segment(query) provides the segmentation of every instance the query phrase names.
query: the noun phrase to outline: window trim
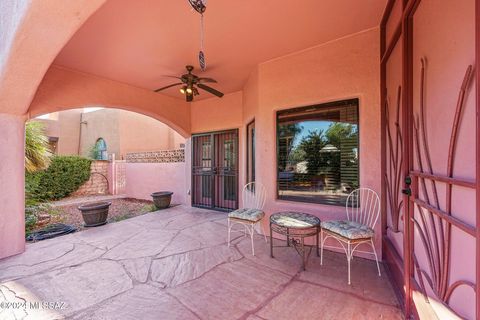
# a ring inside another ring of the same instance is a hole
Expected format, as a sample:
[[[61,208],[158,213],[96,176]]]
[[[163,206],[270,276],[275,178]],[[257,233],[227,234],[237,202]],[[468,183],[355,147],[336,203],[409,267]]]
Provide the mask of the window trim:
[[[280,154],[279,141],[279,114],[290,112],[293,113],[314,107],[319,108],[326,108],[336,106],[346,106],[355,104],[357,109],[358,125],[357,123],[358,139],[358,145],[357,149],[358,155],[358,186],[361,187],[361,156],[360,147],[361,143],[360,108],[360,100],[357,96],[356,98],[350,98],[309,105],[299,106],[288,108],[290,107],[275,110],[275,146],[276,150],[275,155],[276,155],[275,164],[275,184],[276,186],[275,201],[283,201],[291,203],[298,203],[316,205],[339,207],[343,207],[345,204],[331,204],[311,201],[287,199],[280,197],[279,190],[279,158]]]
[[[246,183],[253,182],[255,182],[255,164],[256,166],[255,159],[255,149],[253,145],[252,148],[253,151],[251,155],[249,151],[250,135],[249,128],[252,124],[254,125],[254,129],[256,129],[255,124],[255,118],[254,118],[249,122],[247,123],[246,128],[246,176],[246,180],[245,178]],[[253,154],[252,168],[249,167],[250,158]],[[252,178],[253,178],[250,182],[250,169],[252,169]],[[256,136],[255,134],[254,138],[254,140]]]

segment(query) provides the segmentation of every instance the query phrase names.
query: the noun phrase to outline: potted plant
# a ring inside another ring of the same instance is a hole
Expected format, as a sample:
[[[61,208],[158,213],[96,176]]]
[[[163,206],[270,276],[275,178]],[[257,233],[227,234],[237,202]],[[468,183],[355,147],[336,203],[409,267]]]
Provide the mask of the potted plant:
[[[107,223],[108,213],[111,202],[105,201],[101,201],[103,202],[98,202],[85,204],[78,207],[82,214],[83,219],[85,223],[85,227],[93,227],[103,225]]]
[[[167,191],[161,191],[159,192],[155,192],[151,194],[154,203],[157,209],[164,209],[169,207],[171,202],[171,199],[173,192]]]

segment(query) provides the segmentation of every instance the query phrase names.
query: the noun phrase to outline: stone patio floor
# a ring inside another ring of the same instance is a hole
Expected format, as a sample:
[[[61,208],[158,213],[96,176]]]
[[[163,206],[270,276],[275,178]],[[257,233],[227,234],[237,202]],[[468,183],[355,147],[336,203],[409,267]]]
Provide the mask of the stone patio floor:
[[[255,240],[256,257],[252,257],[249,239],[238,232],[231,248],[226,245],[226,214],[218,212],[179,206],[77,233],[28,245],[25,253],[0,261],[0,319],[245,319],[402,319],[401,311],[386,275],[377,276],[374,262],[356,257],[352,263],[352,286],[347,285],[346,256],[326,251],[324,265],[320,267],[319,258],[312,254],[306,271],[301,270],[299,257],[292,248],[276,248],[276,259],[269,258],[269,247],[259,235]]]

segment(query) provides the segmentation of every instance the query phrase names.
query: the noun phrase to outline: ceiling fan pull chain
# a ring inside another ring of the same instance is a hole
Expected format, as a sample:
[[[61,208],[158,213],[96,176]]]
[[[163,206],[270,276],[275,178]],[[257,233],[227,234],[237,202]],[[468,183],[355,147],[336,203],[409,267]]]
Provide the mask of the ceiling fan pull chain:
[[[205,56],[203,51],[204,49],[204,17],[202,12],[200,22],[200,43],[199,60],[199,64],[202,71],[205,71],[206,67]]]

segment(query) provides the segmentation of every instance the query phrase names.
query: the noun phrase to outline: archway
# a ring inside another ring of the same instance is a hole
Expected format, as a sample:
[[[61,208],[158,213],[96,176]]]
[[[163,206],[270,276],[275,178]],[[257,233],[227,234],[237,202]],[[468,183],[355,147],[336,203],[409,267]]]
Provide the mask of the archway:
[[[4,166],[0,166],[0,189],[9,191],[1,193],[0,198],[4,210],[0,218],[0,252],[0,258],[23,252],[25,248],[24,239],[24,217],[22,213],[24,206],[23,151],[25,114],[45,73],[58,53],[83,23],[97,10],[104,4],[106,0],[99,0],[87,1],[81,0],[73,2],[44,1],[24,2],[11,1],[3,4],[0,13],[1,20],[6,22],[1,37],[2,41],[5,45],[0,48],[0,70],[2,74],[0,78],[0,142],[2,146],[0,153]],[[41,24],[43,28],[37,28]],[[45,37],[47,31],[49,36]]]
[[[55,223],[63,223],[83,230],[83,220],[77,207],[87,202],[104,201],[112,202],[108,218],[109,222],[124,220],[147,212],[151,210],[151,194],[161,190],[173,191],[172,204],[185,204],[187,200],[186,187],[188,174],[185,159],[185,138],[164,123],[150,117],[120,109],[98,107],[66,110],[41,116],[29,121],[27,127],[33,122],[44,127],[44,141],[56,140],[55,154],[51,158],[50,168],[36,172],[28,172],[25,177],[26,184],[25,201],[29,210],[25,210],[28,233],[42,229]]]
[[[43,114],[70,109],[99,106],[109,108],[117,108],[142,114],[156,119],[166,124],[187,139],[190,135],[190,112],[189,103],[163,95],[129,85],[53,65],[50,67],[38,89],[36,94],[28,110],[28,117],[32,118]]]

